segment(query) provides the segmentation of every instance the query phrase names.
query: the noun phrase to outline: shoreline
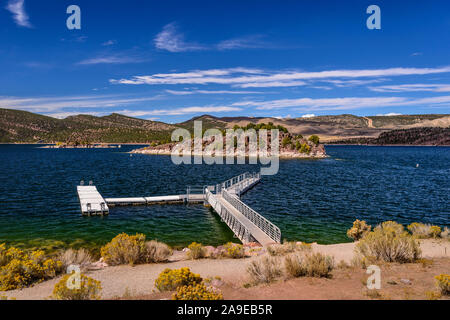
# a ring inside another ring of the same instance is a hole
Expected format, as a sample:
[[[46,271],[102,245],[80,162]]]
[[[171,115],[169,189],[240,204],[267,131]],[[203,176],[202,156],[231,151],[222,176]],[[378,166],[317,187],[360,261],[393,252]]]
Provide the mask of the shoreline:
[[[157,277],[166,268],[175,269],[187,267],[193,272],[200,274],[203,278],[218,279],[220,289],[224,292],[225,299],[235,299],[236,295],[240,299],[246,299],[240,293],[252,292],[252,296],[247,299],[264,297],[268,289],[275,297],[276,293],[272,290],[280,291],[278,299],[283,299],[286,294],[289,299],[308,298],[311,292],[302,286],[289,286],[289,291],[284,287],[292,281],[309,283],[317,294],[328,299],[332,299],[329,290],[325,290],[323,285],[316,285],[316,283],[323,281],[334,289],[336,284],[342,285],[340,278],[352,279],[351,284],[352,293],[357,298],[363,293],[359,287],[364,288],[364,284],[361,284],[361,277],[365,274],[365,270],[350,266],[353,256],[356,242],[338,244],[328,245],[311,244],[312,252],[333,256],[336,264],[345,264],[349,267],[336,267],[332,279],[305,278],[280,280],[269,285],[246,287],[245,285],[249,280],[246,270],[249,263],[263,256],[268,256],[268,252],[261,252],[238,259],[222,258],[218,259],[208,258],[193,260],[186,259],[185,251],[175,251],[167,262],[147,264],[110,266],[105,266],[85,272],[88,276],[100,281],[102,285],[102,299],[165,299],[170,297],[161,296],[157,291],[154,284]],[[428,261],[433,261],[432,265],[441,272],[447,270],[450,265],[450,241],[443,239],[424,239],[419,241],[422,252],[422,258]],[[0,295],[6,296],[20,300],[43,300],[51,296],[54,286],[62,278],[60,276],[26,288],[0,292]],[[403,272],[398,274],[396,280],[405,279],[414,279],[405,272],[418,267],[418,274],[425,276],[425,268],[420,263],[394,264],[386,270],[397,268],[404,268]],[[403,286],[398,283],[395,287],[403,290]],[[339,294],[340,290],[333,290],[334,294]],[[433,279],[431,275],[431,282],[433,286]],[[435,271],[430,270],[434,276]],[[387,266],[383,263],[382,268]]]
[[[310,156],[308,155],[304,156],[285,154],[281,154],[280,153],[279,158],[284,159],[323,159],[328,158],[331,156],[324,154],[326,155],[316,155]],[[140,151],[138,152],[139,149],[135,150],[132,150],[126,153],[132,154],[155,155],[167,156],[171,156],[173,152],[167,151],[163,151],[159,152],[155,151],[145,152]],[[195,156],[199,157],[208,158],[222,157],[222,158],[226,157],[226,154],[210,155],[200,154],[196,153],[192,153],[188,156],[195,157]],[[253,156],[246,155],[244,156],[235,154],[234,157],[257,158],[260,156],[256,156],[252,155]],[[270,158],[273,156],[269,156],[266,158]]]

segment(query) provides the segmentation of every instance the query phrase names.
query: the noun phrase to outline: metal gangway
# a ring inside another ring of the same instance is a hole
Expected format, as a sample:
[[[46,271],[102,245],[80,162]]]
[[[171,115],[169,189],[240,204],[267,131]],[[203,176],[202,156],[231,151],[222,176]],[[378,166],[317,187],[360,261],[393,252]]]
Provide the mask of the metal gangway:
[[[281,232],[279,228],[240,200],[240,196],[259,182],[261,178],[260,173],[246,173],[216,185],[205,188],[205,200],[211,206],[239,239],[244,243],[257,242],[264,246],[281,242]]]
[[[144,197],[120,198],[103,198],[91,181],[88,187],[82,183],[77,188],[81,210],[83,215],[104,215],[109,213],[109,207],[120,206],[161,204],[184,203],[202,203],[206,205],[210,205],[233,232],[243,243],[257,242],[264,246],[275,243],[281,243],[281,232],[279,228],[240,200],[240,196],[260,182],[261,178],[261,173],[249,173],[247,172],[216,185],[197,187],[187,187],[186,194]]]

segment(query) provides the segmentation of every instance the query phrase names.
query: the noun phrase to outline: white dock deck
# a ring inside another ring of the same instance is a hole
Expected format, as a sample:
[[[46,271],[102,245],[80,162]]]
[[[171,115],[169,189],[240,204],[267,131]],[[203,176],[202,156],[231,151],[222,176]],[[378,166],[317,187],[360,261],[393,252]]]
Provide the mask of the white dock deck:
[[[95,186],[77,186],[77,190],[80,203],[81,211],[83,215],[96,215],[101,214],[101,215],[109,213],[109,209],[107,203],[100,194]]]

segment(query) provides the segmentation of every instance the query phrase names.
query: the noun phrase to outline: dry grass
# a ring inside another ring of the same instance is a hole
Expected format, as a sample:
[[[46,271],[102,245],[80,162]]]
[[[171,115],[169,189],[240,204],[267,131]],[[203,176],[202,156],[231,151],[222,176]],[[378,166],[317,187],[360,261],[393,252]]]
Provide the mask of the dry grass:
[[[265,256],[257,260],[250,262],[247,267],[247,271],[251,278],[254,284],[267,283],[273,282],[277,277],[281,276],[282,272],[277,259]]]
[[[145,245],[146,246],[145,251],[145,258],[146,262],[151,263],[158,263],[167,261],[167,259],[171,256],[172,252],[171,248],[167,245],[163,243],[153,240],[152,241],[146,242]]]
[[[445,239],[450,240],[450,229],[447,227],[445,227],[443,231],[441,233],[441,238]]]
[[[334,267],[334,261],[332,257],[324,255],[320,253],[316,253],[312,254],[302,255],[296,254],[292,254],[285,257],[284,264],[286,274],[290,277],[299,277],[303,276],[318,277],[324,277],[329,278]]]
[[[272,256],[283,256],[290,253],[299,252],[307,252],[311,251],[311,245],[306,243],[299,243],[292,241],[294,242],[285,242],[282,244],[274,244],[267,247],[267,252]]]
[[[441,234],[441,228],[437,226],[433,226],[433,225],[414,222],[407,227],[411,234],[417,238],[421,239],[434,238],[438,238]]]
[[[94,262],[92,257],[88,251],[84,249],[75,250],[73,249],[69,249],[65,251],[58,255],[57,260],[61,261],[65,270],[71,265],[78,265],[82,271],[86,271],[90,265]]]

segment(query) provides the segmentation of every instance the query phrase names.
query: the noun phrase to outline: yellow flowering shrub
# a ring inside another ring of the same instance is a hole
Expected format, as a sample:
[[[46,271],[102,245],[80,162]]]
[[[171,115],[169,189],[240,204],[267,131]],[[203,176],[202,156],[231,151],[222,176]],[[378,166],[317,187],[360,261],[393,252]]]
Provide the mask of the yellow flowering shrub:
[[[145,262],[145,255],[146,249],[145,238],[146,238],[144,234],[129,235],[125,233],[121,233],[114,238],[107,244],[101,248],[101,255],[104,259],[106,263],[110,265],[133,264],[137,264]]]
[[[208,288],[202,283],[197,283],[199,284],[178,287],[177,292],[172,295],[172,300],[223,300],[223,295],[217,291],[212,288]]]
[[[450,295],[450,275],[446,274],[440,274],[439,276],[435,276],[436,282],[436,284],[442,295]]]
[[[206,257],[206,250],[202,245],[201,243],[192,242],[188,247],[189,251],[188,252],[188,257],[191,259],[200,259]]]
[[[438,238],[440,235],[442,231],[440,227],[438,226],[431,226],[430,229],[430,236],[433,238]]]
[[[162,292],[163,291],[172,291],[182,286],[196,285],[202,282],[202,279],[199,274],[195,274],[191,272],[189,268],[171,269],[167,268],[161,273],[155,281],[155,287]]]
[[[243,245],[239,244],[231,243],[233,242],[228,242],[228,243],[224,245],[225,252],[225,256],[229,257],[230,258],[237,259],[245,257],[245,251]]]
[[[100,281],[91,278],[83,274],[79,274],[79,283],[71,277],[76,277],[78,276],[74,273],[70,274],[66,274],[55,286],[53,292],[52,298],[58,300],[100,300],[100,294],[102,289]],[[71,282],[73,283],[70,286],[67,284]]]
[[[360,240],[365,234],[371,231],[371,226],[366,224],[366,221],[361,221],[357,219],[353,222],[353,227],[347,230],[347,236],[352,239],[356,241]]]
[[[55,277],[62,269],[62,265],[61,261],[50,259],[46,257],[43,251],[39,250],[28,253],[13,247],[6,249],[6,245],[2,244],[0,246],[0,291],[7,291],[26,287],[34,283],[39,282]]]

